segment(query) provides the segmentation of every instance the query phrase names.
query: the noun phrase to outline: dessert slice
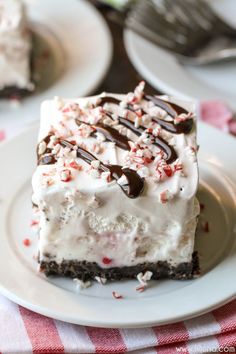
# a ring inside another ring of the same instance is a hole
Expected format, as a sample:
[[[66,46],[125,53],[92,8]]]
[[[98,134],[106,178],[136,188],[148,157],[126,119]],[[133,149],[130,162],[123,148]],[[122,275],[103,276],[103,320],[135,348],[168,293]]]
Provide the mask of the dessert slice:
[[[96,276],[111,279],[135,278],[139,272],[151,271],[153,279],[163,278],[182,279],[191,279],[199,272],[197,255],[194,251],[194,243],[199,207],[198,202],[195,196],[198,184],[198,175],[196,133],[196,125],[193,105],[164,97],[145,95],[142,81],[134,92],[126,95],[103,94],[98,96],[78,99],[56,99],[43,102],[41,110],[41,123],[37,150],[38,156],[38,165],[33,177],[33,204],[37,206],[40,217],[39,246],[39,260],[41,271],[48,275],[58,275],[87,280]]]
[[[31,81],[31,35],[29,31],[25,11],[25,6],[21,0],[0,0],[0,74],[0,98],[15,96],[22,96],[33,90],[34,86]]]

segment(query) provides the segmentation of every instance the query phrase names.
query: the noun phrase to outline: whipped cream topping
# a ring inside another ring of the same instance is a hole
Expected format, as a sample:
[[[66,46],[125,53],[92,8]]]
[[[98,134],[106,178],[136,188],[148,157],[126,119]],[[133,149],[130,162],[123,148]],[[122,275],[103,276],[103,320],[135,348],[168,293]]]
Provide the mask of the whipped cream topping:
[[[98,263],[101,267],[129,266],[145,262],[154,262],[165,260],[173,264],[191,261],[196,225],[196,218],[199,213],[199,207],[195,197],[198,181],[197,153],[194,105],[169,99],[184,108],[184,112],[171,117],[172,111],[167,112],[144,97],[144,86],[142,82],[133,93],[122,95],[103,94],[98,96],[79,99],[56,99],[42,103],[38,152],[39,164],[33,177],[33,201],[39,208],[41,216],[40,221],[40,260],[54,260],[60,263],[64,258]],[[109,169],[105,172],[100,165],[117,165],[134,171],[144,182],[144,189],[134,198],[128,197],[121,188],[129,182],[125,173],[115,178]],[[110,141],[107,136],[96,128],[100,124],[111,127],[128,139],[130,150],[119,147],[115,141]],[[188,133],[173,133],[163,128],[163,122],[157,123],[155,119],[161,119],[168,123],[193,122]],[[177,154],[170,164],[163,148],[152,142],[163,141]],[[78,156],[78,146],[93,154],[95,160],[88,162]],[[121,118],[132,123],[135,128],[145,128],[138,135],[122,124]],[[104,103],[104,98],[109,96],[114,99]],[[104,265],[104,257],[108,258],[112,261]],[[70,142],[69,146],[61,143],[63,141]]]
[[[0,88],[15,86],[24,89],[33,90],[33,85],[30,80],[31,74],[30,65],[31,43],[31,35],[29,31],[26,16],[25,6],[21,0],[0,0],[0,74]]]

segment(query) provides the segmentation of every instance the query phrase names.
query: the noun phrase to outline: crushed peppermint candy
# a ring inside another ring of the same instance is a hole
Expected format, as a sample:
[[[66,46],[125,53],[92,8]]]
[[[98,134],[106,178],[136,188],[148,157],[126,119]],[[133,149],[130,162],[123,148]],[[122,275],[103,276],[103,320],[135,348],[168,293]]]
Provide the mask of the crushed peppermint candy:
[[[124,118],[129,119],[130,117],[130,113],[131,115],[130,111],[125,108],[121,110],[123,111],[120,112],[120,116]],[[127,103],[124,104],[127,105]]]
[[[79,127],[78,128],[77,134],[82,137],[87,138],[94,132],[94,128],[87,124],[81,123]]]
[[[72,135],[72,132],[65,123],[66,122],[60,121],[58,123],[58,128],[56,132],[55,130],[55,135],[60,137],[64,137],[64,138],[68,137]]]
[[[163,204],[166,204],[169,200],[173,199],[173,194],[167,189],[165,190],[164,191],[160,193],[159,197],[159,201]]]
[[[138,285],[140,286],[136,287],[136,291],[139,292],[143,292],[146,288],[146,286],[142,285]]]
[[[107,118],[103,119],[103,124],[112,126],[113,124],[114,126],[114,122],[113,119],[109,118],[111,117],[105,117]]]
[[[174,120],[174,124],[177,124],[187,120],[193,118],[194,115],[193,112],[189,112],[186,114],[187,113],[182,113],[175,118]]]
[[[77,278],[74,278],[73,281],[76,285],[76,290],[79,290],[77,291],[84,289],[85,289],[91,286],[91,282],[89,281],[85,281],[85,282]]]
[[[143,137],[142,142],[147,145],[151,145],[153,141],[153,139],[149,136],[148,136],[144,138]]]
[[[127,178],[123,173],[122,175],[117,181],[117,183],[121,186],[127,185],[129,183]]]
[[[171,177],[173,175],[173,171],[170,165],[167,164],[163,166],[163,170],[165,174],[167,177]]]
[[[152,152],[149,148],[148,146],[142,147],[138,142],[134,143],[130,142],[131,149],[126,156],[125,161],[128,166],[132,165],[133,164],[137,164],[141,166],[142,165],[146,165],[152,162],[153,161]]]
[[[53,134],[50,138],[50,140],[48,144],[48,148],[53,149],[51,148],[55,148],[54,147],[57,143],[58,142],[58,138],[54,135]]]
[[[69,163],[69,167],[70,167],[79,171],[82,171],[83,170],[83,166],[79,164],[74,160],[73,160]]]
[[[52,178],[48,178],[46,181],[46,185],[49,186],[53,185],[55,183],[53,179]]]
[[[144,81],[141,81],[135,89],[134,91],[134,95],[136,99],[135,102],[136,103],[141,101],[143,97],[144,93],[145,83]]]
[[[100,143],[94,143],[92,147],[92,152],[96,153],[97,154],[101,154],[104,150]]]
[[[149,125],[151,123],[152,119],[150,115],[148,114],[143,114],[142,117],[142,124],[145,125]]]
[[[105,258],[104,256],[102,260],[103,264],[109,265],[108,264],[112,263],[112,259],[109,258],[105,256]]]
[[[157,125],[153,128],[152,133],[152,135],[156,137],[159,137],[161,135],[162,131],[161,127],[158,125]]]
[[[103,108],[104,107],[99,106],[95,108],[90,110],[90,115],[89,113],[88,119],[90,124],[96,124],[105,117],[106,117],[106,114]]]
[[[142,100],[144,93],[145,82],[143,81],[142,80],[136,88],[135,88],[134,92],[129,92],[126,96],[124,101],[127,103],[132,104],[136,104],[140,102]]]
[[[94,278],[99,284],[104,285],[107,281],[107,279],[105,277],[95,276],[95,278]]]
[[[63,182],[68,182],[70,181],[72,177],[71,172],[69,169],[65,169],[61,171],[60,174],[60,180]]]
[[[31,228],[32,227],[39,224],[39,220],[36,220],[32,219],[30,223]]]
[[[156,170],[158,177],[157,175],[158,180],[162,180],[165,177],[171,177],[175,171],[174,170],[171,166],[166,163],[166,161],[161,159],[162,160],[155,159],[155,162],[157,162],[156,166]]]
[[[123,295],[120,294],[115,291],[113,291],[112,294],[115,299],[123,299]]]
[[[147,282],[150,280],[151,280],[153,274],[154,273],[150,271],[146,271],[144,274],[141,272],[137,275],[137,279],[140,283],[142,285],[147,286]]]
[[[194,163],[195,161],[196,163],[197,158],[196,156],[197,152],[197,148],[196,148],[193,146],[187,146],[185,150],[186,150],[187,157],[188,155]]]
[[[98,142],[104,142],[106,139],[104,135],[105,134],[99,133],[101,132],[96,132],[96,135]]]
[[[25,238],[23,241],[24,246],[28,247],[29,246],[31,245],[31,242],[29,238]]]
[[[137,288],[136,286],[136,291],[141,292],[142,292],[147,288],[148,282],[149,281],[151,280],[153,273],[154,272],[149,271],[147,271],[143,274],[141,271],[137,276],[137,280],[138,280],[140,284]]]
[[[46,141],[43,141],[39,143],[38,148],[38,154],[41,155],[46,151],[47,147],[46,143],[44,142]]]
[[[150,116],[158,117],[158,118],[162,119],[166,118],[167,114],[167,112],[161,108],[156,106],[150,102],[149,112]]]
[[[101,177],[102,179],[107,181],[109,183],[111,180],[111,172],[107,171],[108,172],[103,172],[101,173]]]
[[[141,124],[142,120],[140,119],[142,118],[137,116],[135,119],[135,123],[133,124],[135,124],[135,128],[138,128]]]
[[[179,171],[183,172],[183,165],[180,161],[179,159],[175,162],[174,167],[174,172],[178,172]]]
[[[140,119],[140,124],[142,121],[142,114],[143,116],[142,108],[141,110],[138,106],[136,109],[135,107],[135,112],[134,112],[136,116]]]
[[[58,154],[60,150],[62,150],[63,149],[60,144],[56,144],[56,145],[52,147],[52,154]]]
[[[91,160],[91,164],[92,168],[97,169],[99,169],[100,165],[100,161],[98,160],[93,160],[92,162]]]
[[[71,118],[75,119],[79,117],[83,112],[80,107],[78,103],[74,102],[76,103],[69,103],[65,104],[61,111],[66,119]]]

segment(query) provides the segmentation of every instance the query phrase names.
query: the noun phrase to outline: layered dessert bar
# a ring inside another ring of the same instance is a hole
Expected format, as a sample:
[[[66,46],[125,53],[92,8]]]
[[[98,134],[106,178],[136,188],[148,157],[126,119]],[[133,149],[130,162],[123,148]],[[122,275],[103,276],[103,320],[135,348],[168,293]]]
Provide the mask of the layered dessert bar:
[[[0,0],[0,98],[7,98],[13,96],[23,96],[30,92],[35,88],[31,81],[31,60],[32,40],[27,21],[25,7],[21,0]]]
[[[198,184],[197,148],[196,139],[196,123],[193,105],[170,98],[146,95],[144,91],[144,85],[142,81],[133,92],[126,95],[104,94],[92,97],[75,99],[56,99],[43,102],[41,109],[41,122],[37,149],[38,165],[33,176],[33,203],[40,216],[39,231],[39,262],[41,271],[48,275],[59,275],[86,280],[100,277],[112,280],[135,277],[141,272],[152,271],[152,278],[190,279],[199,273],[198,258],[194,248],[195,233],[199,211],[199,205],[195,195]]]

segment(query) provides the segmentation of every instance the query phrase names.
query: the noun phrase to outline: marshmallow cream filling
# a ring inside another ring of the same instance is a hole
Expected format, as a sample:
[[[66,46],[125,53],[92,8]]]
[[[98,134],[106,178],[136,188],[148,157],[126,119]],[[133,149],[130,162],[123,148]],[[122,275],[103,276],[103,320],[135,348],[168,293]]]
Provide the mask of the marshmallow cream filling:
[[[71,160],[70,152],[62,152],[60,158],[56,164],[38,165],[32,179],[33,191],[32,202],[37,205],[40,218],[39,229],[39,247],[40,261],[55,261],[59,264],[64,260],[95,262],[102,267],[115,267],[132,266],[140,263],[149,262],[167,261],[174,266],[184,262],[191,262],[192,258],[199,205],[195,196],[198,184],[198,169],[196,155],[197,148],[196,141],[196,131],[195,126],[189,134],[173,134],[163,130],[161,134],[176,150],[179,160],[171,164],[173,173],[167,175],[162,171],[157,175],[157,166],[153,163],[139,168],[139,174],[145,177],[145,188],[141,195],[136,199],[129,198],[123,193],[118,183],[102,178],[96,174],[86,162],[78,158],[72,157],[81,168],[69,168],[71,178],[67,181],[61,178],[61,171]],[[75,122],[75,117],[82,113],[68,111],[67,107],[76,104],[82,109],[86,109],[92,103],[96,104],[102,96],[96,96],[88,98],[69,100],[61,100],[57,99],[43,102],[41,112],[41,123],[39,135],[39,142],[47,136],[53,128],[58,136],[76,141],[77,144],[85,144],[94,155],[102,161],[134,168],[133,160],[126,157],[128,152],[116,147],[114,143],[102,140],[97,144],[99,136],[84,136],[87,134],[78,134],[78,126]],[[157,111],[153,105],[141,101],[140,105],[151,115],[155,113],[161,114],[162,110]],[[175,102],[190,112],[194,112],[194,105],[170,98],[170,102]],[[121,108],[113,104],[106,104],[106,109],[111,109],[117,114],[122,115]],[[95,121],[101,119],[95,108],[90,112]],[[122,129],[126,135],[136,141],[135,135]],[[105,256],[113,261],[108,265],[104,265],[103,260]],[[125,96],[108,94],[120,100],[124,100]]]

